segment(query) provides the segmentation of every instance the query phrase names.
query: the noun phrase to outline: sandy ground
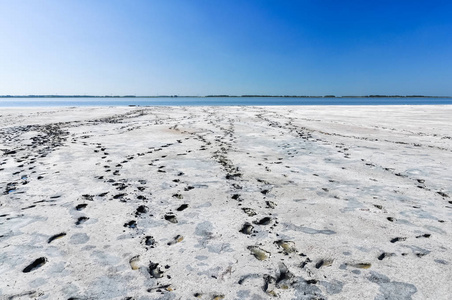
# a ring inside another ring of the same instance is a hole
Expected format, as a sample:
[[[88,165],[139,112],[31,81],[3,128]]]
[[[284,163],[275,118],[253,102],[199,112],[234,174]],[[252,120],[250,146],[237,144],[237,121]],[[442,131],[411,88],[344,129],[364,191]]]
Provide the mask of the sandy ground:
[[[452,106],[420,106],[304,107],[121,107],[71,108],[6,108],[0,112],[0,299],[266,299],[275,297],[284,299],[452,299]]]

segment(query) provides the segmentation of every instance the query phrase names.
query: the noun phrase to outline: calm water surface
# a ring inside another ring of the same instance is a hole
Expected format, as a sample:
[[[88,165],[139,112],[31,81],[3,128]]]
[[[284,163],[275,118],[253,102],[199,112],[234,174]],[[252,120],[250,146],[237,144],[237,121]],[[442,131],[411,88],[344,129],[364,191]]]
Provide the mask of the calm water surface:
[[[253,106],[303,105],[452,105],[452,98],[290,98],[268,97],[241,97],[237,98],[225,97],[194,98],[186,97],[168,98],[168,97],[163,98],[4,98],[0,99],[0,107],[33,107],[88,106],[126,106],[130,105],[145,106],[234,106],[238,105]]]

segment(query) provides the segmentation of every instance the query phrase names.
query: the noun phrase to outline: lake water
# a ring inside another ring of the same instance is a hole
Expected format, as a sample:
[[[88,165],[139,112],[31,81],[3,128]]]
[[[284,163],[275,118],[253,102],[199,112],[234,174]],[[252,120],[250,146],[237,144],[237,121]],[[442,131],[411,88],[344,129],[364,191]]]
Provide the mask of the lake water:
[[[201,98],[183,97],[141,98],[134,98],[129,98],[0,98],[0,107],[34,107],[89,106],[126,106],[130,105],[145,106],[237,106],[264,106],[287,105],[452,105],[452,98],[291,98],[269,97],[239,97],[235,98],[229,97],[215,97]]]

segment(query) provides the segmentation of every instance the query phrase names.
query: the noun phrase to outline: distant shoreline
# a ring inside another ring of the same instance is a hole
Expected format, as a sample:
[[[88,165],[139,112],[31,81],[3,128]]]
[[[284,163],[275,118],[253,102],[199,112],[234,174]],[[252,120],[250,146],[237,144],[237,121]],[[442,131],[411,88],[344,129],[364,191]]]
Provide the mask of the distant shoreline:
[[[126,95],[122,96],[118,95],[111,96],[105,95],[101,96],[89,95],[0,95],[0,98],[259,98],[326,98],[395,98],[452,98],[452,96],[436,96],[414,95],[372,95],[350,96],[337,96],[333,95],[317,96],[287,95],[215,95],[197,96],[173,95],[151,96],[144,96]]]

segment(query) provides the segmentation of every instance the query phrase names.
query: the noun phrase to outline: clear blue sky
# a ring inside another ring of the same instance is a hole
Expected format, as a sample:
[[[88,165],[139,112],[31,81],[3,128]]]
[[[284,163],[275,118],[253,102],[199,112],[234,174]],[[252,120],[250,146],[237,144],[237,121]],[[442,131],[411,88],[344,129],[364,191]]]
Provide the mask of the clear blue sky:
[[[0,95],[47,94],[143,95],[272,94],[323,95],[408,94],[452,95],[452,1],[342,0],[299,0],[113,0],[0,0]]]

